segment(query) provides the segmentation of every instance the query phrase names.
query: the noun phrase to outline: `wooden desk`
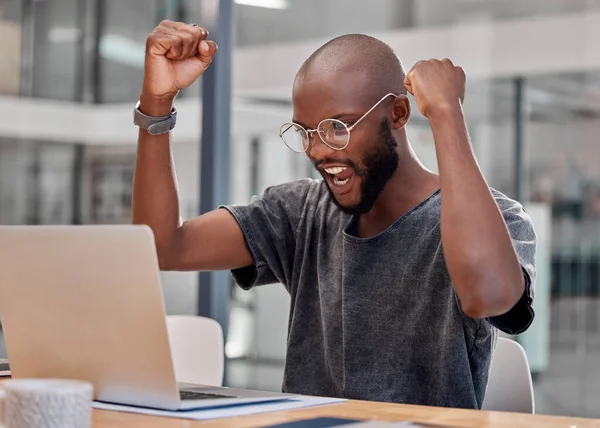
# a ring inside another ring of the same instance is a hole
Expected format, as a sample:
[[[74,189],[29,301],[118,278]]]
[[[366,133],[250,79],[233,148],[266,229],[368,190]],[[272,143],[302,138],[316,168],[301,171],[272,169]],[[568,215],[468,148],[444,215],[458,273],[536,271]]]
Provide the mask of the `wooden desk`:
[[[118,427],[145,428],[212,428],[237,427],[244,428],[259,427],[315,417],[337,417],[353,419],[373,419],[395,421],[407,420],[416,422],[470,428],[496,427],[527,428],[585,428],[600,427],[600,419],[588,419],[492,412],[427,407],[357,401],[349,401],[344,403],[304,409],[276,412],[236,418],[220,419],[209,421],[195,421],[148,416],[99,410],[94,410],[93,421],[93,428],[114,428]]]

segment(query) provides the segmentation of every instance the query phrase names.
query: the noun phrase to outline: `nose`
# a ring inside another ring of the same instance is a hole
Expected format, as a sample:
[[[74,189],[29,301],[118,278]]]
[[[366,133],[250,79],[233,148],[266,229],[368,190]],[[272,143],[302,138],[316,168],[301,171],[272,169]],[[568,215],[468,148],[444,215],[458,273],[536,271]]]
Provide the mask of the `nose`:
[[[325,144],[322,140],[317,131],[313,131],[308,134],[309,140],[309,146],[307,152],[309,157],[314,160],[318,161],[325,158],[330,155],[335,151]]]

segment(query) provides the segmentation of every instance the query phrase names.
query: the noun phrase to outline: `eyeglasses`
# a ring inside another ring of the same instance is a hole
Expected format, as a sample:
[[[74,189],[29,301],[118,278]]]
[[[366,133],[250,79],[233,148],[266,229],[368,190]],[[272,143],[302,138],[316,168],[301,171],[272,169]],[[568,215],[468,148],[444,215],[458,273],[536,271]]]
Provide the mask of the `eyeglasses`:
[[[316,131],[323,143],[334,150],[342,150],[346,148],[350,141],[350,132],[370,113],[382,102],[387,98],[391,96],[396,97],[397,95],[393,93],[388,93],[383,97],[359,119],[355,123],[350,126],[340,120],[334,119],[325,119],[320,122],[316,129],[308,130],[304,129],[301,125],[291,122],[283,124],[280,129],[280,137],[287,146],[293,151],[299,153],[306,152],[313,137]]]

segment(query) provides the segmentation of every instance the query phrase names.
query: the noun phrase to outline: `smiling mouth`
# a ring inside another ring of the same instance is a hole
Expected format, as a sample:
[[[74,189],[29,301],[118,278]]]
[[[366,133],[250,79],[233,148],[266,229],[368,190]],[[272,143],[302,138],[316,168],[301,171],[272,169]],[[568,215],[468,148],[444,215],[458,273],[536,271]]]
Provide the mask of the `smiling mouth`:
[[[350,177],[348,177],[344,179],[340,179],[337,175],[342,173],[348,168],[346,167],[331,167],[333,168],[329,168],[325,169],[325,173],[326,172],[331,176],[331,180],[334,185],[338,186],[342,186],[348,183]]]
[[[330,183],[330,187],[333,192],[339,195],[347,193],[351,190],[352,178],[355,174],[353,169],[349,167],[345,166],[335,166],[322,169],[324,170],[327,181]]]

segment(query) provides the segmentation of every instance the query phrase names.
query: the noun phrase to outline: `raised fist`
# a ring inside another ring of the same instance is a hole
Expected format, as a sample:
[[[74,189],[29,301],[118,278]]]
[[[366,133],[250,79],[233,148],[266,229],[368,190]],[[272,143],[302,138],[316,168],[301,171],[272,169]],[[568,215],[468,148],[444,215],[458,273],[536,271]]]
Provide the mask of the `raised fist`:
[[[196,25],[165,20],[158,25],[147,38],[142,93],[142,98],[167,101],[172,99],[177,95],[178,91],[191,85],[210,65],[217,51],[217,44],[213,41],[207,40],[208,34],[207,30]]]
[[[466,79],[464,71],[461,67],[456,66],[448,59],[439,60],[435,59],[431,59],[426,61],[420,61],[414,65],[407,75],[404,83],[407,90],[414,95],[417,106],[422,114],[428,118],[435,110],[457,105],[461,105],[464,100]]]

